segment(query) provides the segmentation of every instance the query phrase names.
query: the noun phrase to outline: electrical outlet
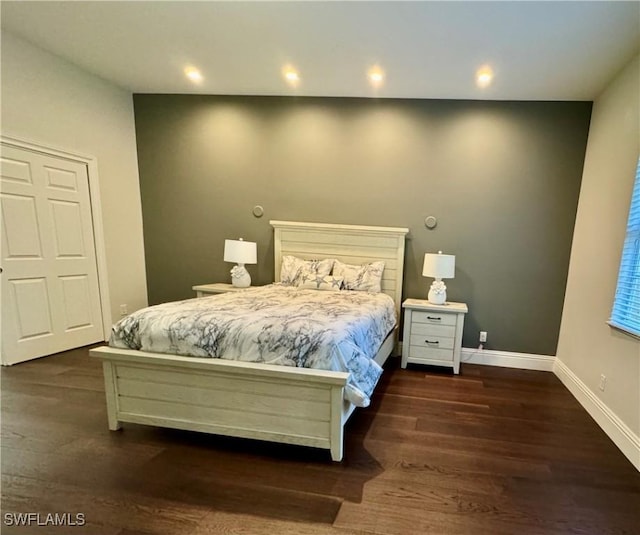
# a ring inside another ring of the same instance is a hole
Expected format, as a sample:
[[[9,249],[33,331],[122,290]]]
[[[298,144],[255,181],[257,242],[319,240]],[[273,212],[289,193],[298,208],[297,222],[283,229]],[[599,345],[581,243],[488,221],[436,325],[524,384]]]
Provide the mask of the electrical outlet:
[[[487,332],[485,331],[481,331],[480,330],[479,341],[484,343],[485,342],[487,341]]]
[[[601,391],[605,391],[606,383],[606,376],[603,374],[601,374],[600,379],[599,388]]]
[[[120,312],[121,316],[125,316],[128,315],[128,305],[126,304],[121,304],[120,307]]]

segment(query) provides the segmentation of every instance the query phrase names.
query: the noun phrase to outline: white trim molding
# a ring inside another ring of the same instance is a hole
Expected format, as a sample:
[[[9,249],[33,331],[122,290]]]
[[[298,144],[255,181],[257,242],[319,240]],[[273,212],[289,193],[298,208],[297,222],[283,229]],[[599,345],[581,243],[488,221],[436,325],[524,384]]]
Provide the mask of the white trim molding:
[[[462,348],[461,357],[461,363],[469,363],[521,369],[543,371],[553,371],[556,357],[555,356],[488,350],[484,349]]]
[[[553,369],[555,374],[601,428],[636,468],[640,472],[640,438],[598,397],[560,360],[556,359]]]

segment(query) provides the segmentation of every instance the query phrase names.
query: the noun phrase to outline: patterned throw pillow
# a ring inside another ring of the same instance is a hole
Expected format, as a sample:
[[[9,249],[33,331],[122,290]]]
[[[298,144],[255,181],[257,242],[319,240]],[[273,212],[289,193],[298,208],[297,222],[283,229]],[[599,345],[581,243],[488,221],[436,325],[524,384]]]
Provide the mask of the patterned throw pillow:
[[[301,260],[293,256],[282,256],[280,282],[286,285],[294,285],[295,282],[300,272],[302,266],[301,264]]]
[[[309,278],[304,282],[299,285],[299,288],[304,289],[311,289],[329,291],[340,291],[344,279],[334,276],[328,275],[323,277],[317,276],[314,278]]]
[[[381,292],[381,282],[385,264],[383,261],[378,261],[361,265],[361,266],[345,264],[336,260],[334,266],[333,273],[334,277],[343,278],[343,288],[347,290],[365,291],[377,293]]]
[[[286,255],[282,257],[280,281],[284,284],[298,286],[309,279],[318,276],[325,277],[331,273],[334,263],[334,259],[314,260],[303,260],[294,256]]]
[[[295,286],[299,286],[309,280],[314,279],[314,280],[318,277],[325,277],[329,275],[333,269],[334,261],[333,259],[325,259],[323,260],[316,260],[304,261],[299,273],[298,277],[295,282]]]

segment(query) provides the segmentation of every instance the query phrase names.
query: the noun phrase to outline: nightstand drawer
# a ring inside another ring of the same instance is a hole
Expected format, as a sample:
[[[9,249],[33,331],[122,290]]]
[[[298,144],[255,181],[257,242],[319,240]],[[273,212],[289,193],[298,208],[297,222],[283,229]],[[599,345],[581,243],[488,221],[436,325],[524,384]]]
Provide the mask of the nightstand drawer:
[[[426,361],[437,361],[451,364],[454,360],[454,353],[453,349],[435,349],[428,347],[410,345],[408,357],[411,362],[419,363],[422,359],[425,363],[430,364]]]
[[[414,311],[412,315],[412,322],[417,323],[421,323],[435,325],[445,325],[456,326],[457,316],[458,315],[450,313],[434,312]]]
[[[443,349],[452,350],[454,347],[455,338],[451,337],[416,335],[412,335],[410,338],[410,347],[422,347],[430,349]]]
[[[436,325],[417,323],[412,323],[410,333],[411,331],[411,335],[427,335],[444,337],[448,337],[455,338],[455,325]]]

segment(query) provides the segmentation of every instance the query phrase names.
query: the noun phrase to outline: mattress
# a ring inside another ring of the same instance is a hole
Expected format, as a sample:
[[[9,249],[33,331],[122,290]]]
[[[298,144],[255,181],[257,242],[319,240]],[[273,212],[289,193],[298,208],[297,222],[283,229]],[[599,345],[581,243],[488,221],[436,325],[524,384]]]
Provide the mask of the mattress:
[[[110,341],[112,347],[125,348],[176,355],[234,360],[347,372],[349,377],[345,390],[345,398],[359,407],[366,407],[383,369],[373,360],[382,343],[397,323],[394,301],[387,294],[352,291],[323,291],[273,284],[224,294],[161,304],[142,309],[124,318],[113,326]]]

